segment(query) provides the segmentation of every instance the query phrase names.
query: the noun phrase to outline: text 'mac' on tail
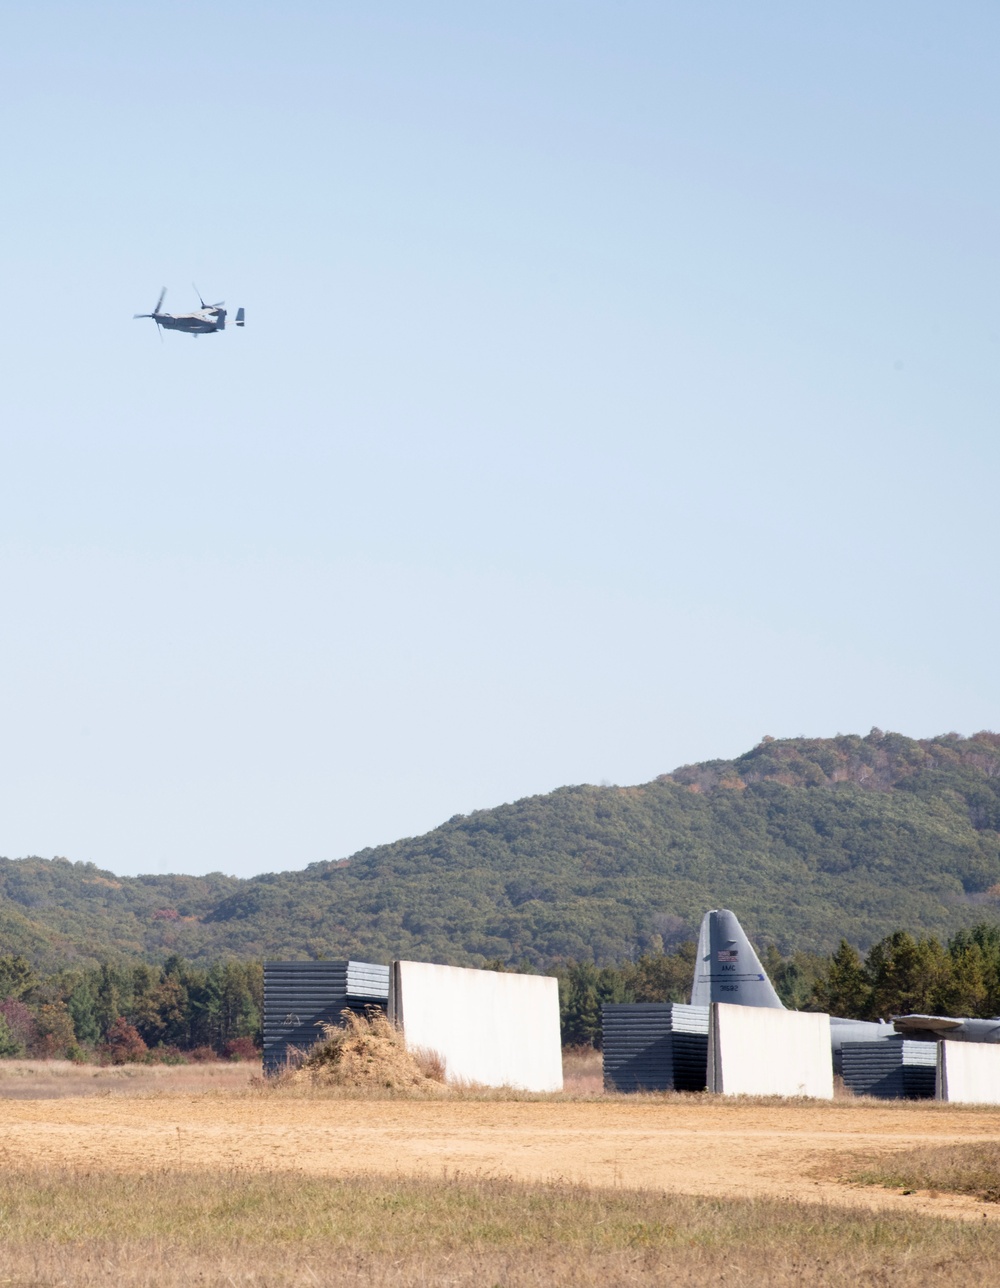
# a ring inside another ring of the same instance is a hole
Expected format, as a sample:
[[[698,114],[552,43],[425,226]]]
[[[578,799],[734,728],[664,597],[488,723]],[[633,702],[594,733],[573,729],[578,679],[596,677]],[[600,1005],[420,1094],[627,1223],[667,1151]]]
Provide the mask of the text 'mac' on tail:
[[[705,914],[700,929],[691,1000],[691,1006],[707,1006],[714,1001],[754,1007],[784,1008],[734,913],[728,910],[711,910]]]

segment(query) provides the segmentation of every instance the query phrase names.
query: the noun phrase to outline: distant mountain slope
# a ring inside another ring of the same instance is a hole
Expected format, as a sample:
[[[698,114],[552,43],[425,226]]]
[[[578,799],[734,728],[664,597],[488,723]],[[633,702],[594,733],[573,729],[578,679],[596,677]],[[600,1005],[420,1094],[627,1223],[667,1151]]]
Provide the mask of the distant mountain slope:
[[[863,948],[896,927],[945,934],[976,921],[1000,919],[1000,736],[990,733],[918,741],[874,730],[865,738],[766,740],[743,757],[688,766],[636,788],[577,786],[452,819],[425,835],[362,851],[348,860],[243,880],[223,876],[123,878],[66,860],[0,860],[0,952],[17,950],[48,966],[115,953],[157,958],[174,951],[196,960],[224,955],[412,957],[472,964],[495,957],[544,965],[575,958],[617,960],[691,935],[708,906],[731,906],[754,937],[782,948],[831,951],[843,934]]]

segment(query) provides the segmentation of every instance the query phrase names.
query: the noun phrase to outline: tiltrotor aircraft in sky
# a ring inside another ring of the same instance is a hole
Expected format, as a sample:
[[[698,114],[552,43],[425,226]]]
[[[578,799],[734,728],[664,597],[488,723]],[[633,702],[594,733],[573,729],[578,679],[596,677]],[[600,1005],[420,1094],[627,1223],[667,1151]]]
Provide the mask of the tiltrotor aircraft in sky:
[[[785,1009],[734,913],[721,909],[706,912],[700,928],[691,1000],[693,1006],[707,1006],[712,1002],[726,1002],[739,1005]],[[839,1055],[843,1043],[906,1038],[976,1042],[1000,1042],[1000,1019],[957,1018],[914,1014],[893,1017],[891,1021],[864,1021],[830,1016],[831,1042],[835,1067],[839,1067]]]
[[[158,328],[181,331],[195,336],[223,331],[226,324],[227,312],[224,306],[224,301],[207,306],[196,287],[194,289],[199,299],[200,309],[185,315],[174,315],[161,311],[166,292],[165,286],[161,292],[155,308],[150,314],[135,314],[133,319],[150,318],[157,323]],[[245,324],[245,310],[241,306],[236,312],[235,325],[242,328]]]

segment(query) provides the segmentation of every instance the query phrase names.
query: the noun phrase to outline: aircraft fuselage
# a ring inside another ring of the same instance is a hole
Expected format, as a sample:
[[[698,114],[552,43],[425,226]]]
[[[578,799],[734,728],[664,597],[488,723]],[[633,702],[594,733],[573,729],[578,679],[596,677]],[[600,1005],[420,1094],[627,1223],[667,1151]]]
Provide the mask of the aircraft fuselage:
[[[155,321],[163,328],[195,334],[203,334],[212,333],[225,329],[225,311],[220,311],[219,315],[195,313],[190,315],[183,315],[175,316],[167,314],[157,314],[153,315]]]

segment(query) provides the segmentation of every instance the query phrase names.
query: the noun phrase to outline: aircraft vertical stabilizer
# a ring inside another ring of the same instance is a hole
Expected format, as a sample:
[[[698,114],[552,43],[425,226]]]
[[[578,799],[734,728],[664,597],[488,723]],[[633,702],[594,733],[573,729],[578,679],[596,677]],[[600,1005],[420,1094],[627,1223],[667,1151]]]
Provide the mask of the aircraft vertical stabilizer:
[[[711,910],[705,914],[700,929],[691,1000],[692,1006],[709,1006],[713,1001],[753,1007],[784,1008],[734,913],[728,910]]]

